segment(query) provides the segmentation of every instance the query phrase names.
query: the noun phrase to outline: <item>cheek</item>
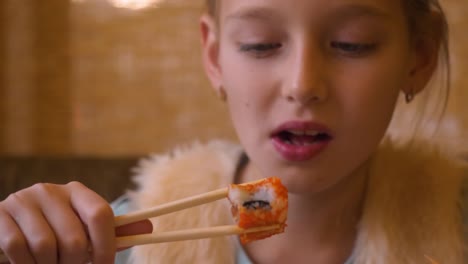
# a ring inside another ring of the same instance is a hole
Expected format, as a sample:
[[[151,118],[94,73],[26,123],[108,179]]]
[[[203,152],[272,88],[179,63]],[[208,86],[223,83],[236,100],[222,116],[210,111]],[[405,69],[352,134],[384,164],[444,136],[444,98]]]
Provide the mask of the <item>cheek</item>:
[[[256,69],[250,67],[243,62],[242,57],[234,51],[229,52],[224,52],[220,58],[220,64],[222,71],[222,82],[227,95],[227,104],[234,127],[240,140],[246,145],[252,144],[252,136],[256,127],[253,126],[257,121],[262,113],[260,107],[261,93],[265,92],[262,86],[260,75]]]
[[[379,63],[370,64],[356,67],[346,74],[347,78],[342,78],[341,83],[345,89],[341,89],[338,97],[341,102],[343,114],[347,119],[342,121],[349,126],[353,126],[362,129],[356,129],[364,133],[374,133],[368,136],[382,137],[391,119],[400,90],[405,84],[404,61],[389,58],[389,59],[379,61]]]
[[[264,69],[268,67],[261,67],[261,65],[247,61],[243,56],[236,51],[230,51],[223,54],[220,60],[220,64],[222,69],[223,83],[225,89],[228,97],[228,104],[231,114],[235,119],[238,115],[240,119],[250,119],[257,120],[264,113],[268,107],[269,99],[274,95],[271,90],[272,84],[271,77],[271,73]]]

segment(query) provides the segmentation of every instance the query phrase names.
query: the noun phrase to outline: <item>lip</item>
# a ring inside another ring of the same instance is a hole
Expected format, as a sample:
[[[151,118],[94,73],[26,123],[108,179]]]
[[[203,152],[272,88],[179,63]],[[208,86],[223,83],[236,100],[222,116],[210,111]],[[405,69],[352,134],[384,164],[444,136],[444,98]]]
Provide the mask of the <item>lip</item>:
[[[285,160],[293,162],[302,162],[307,161],[312,159],[322,152],[328,145],[333,138],[329,128],[319,123],[308,121],[289,121],[282,124],[275,129],[273,131],[270,136],[273,145],[275,149]],[[278,135],[281,132],[288,130],[311,131],[316,131],[327,134],[330,137],[326,140],[323,140],[315,142],[311,144],[305,145],[296,145],[288,144],[279,138]]]

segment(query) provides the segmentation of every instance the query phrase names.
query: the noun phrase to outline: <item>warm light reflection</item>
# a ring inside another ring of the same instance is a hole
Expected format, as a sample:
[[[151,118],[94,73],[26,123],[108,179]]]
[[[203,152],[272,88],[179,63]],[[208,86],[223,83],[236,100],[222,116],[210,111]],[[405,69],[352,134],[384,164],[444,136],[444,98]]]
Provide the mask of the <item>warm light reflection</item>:
[[[117,8],[122,8],[133,9],[137,10],[138,9],[142,9],[152,7],[154,7],[163,2],[165,0],[105,0],[113,6]],[[90,1],[91,0],[71,0],[71,2],[78,3],[82,3]]]
[[[157,5],[157,4],[162,2],[164,0],[108,0],[112,5],[118,8],[138,9],[148,8],[149,7]]]

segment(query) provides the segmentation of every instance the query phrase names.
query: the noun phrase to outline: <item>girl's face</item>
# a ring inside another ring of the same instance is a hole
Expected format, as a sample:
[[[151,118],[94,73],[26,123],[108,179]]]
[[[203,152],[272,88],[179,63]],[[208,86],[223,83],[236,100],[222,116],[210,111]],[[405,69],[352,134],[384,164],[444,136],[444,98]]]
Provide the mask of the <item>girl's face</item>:
[[[422,59],[411,49],[406,18],[400,1],[390,0],[293,0],[222,0],[216,20],[206,16],[202,20],[202,28],[206,69],[214,87],[225,89],[227,102],[238,135],[250,158],[265,176],[279,175],[292,193],[317,192],[323,191],[339,182],[366,162],[382,138],[392,115],[399,91],[420,90],[418,72]]]

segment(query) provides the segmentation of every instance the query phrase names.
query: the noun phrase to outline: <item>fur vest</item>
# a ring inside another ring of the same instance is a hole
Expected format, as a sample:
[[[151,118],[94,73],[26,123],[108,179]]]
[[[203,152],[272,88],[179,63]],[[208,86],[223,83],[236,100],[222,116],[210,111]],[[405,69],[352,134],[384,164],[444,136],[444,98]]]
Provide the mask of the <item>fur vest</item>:
[[[431,263],[427,256],[439,263],[456,264],[466,263],[464,257],[466,244],[461,210],[462,200],[463,173],[462,166],[434,151],[423,147],[397,146],[387,141],[381,145],[372,160],[364,210],[358,230],[358,235],[352,259],[355,264]],[[137,171],[136,182],[139,188],[129,194],[134,209],[145,208],[193,195],[225,187],[232,182],[236,165],[242,150],[238,145],[222,141],[214,141],[207,144],[198,143],[177,149],[170,154],[151,157],[142,161]],[[131,249],[131,262],[136,264],[157,263],[214,263],[235,263],[236,240],[232,236],[219,238],[156,244],[135,247]],[[154,232],[232,224],[228,200],[224,200],[188,209],[153,219]]]

